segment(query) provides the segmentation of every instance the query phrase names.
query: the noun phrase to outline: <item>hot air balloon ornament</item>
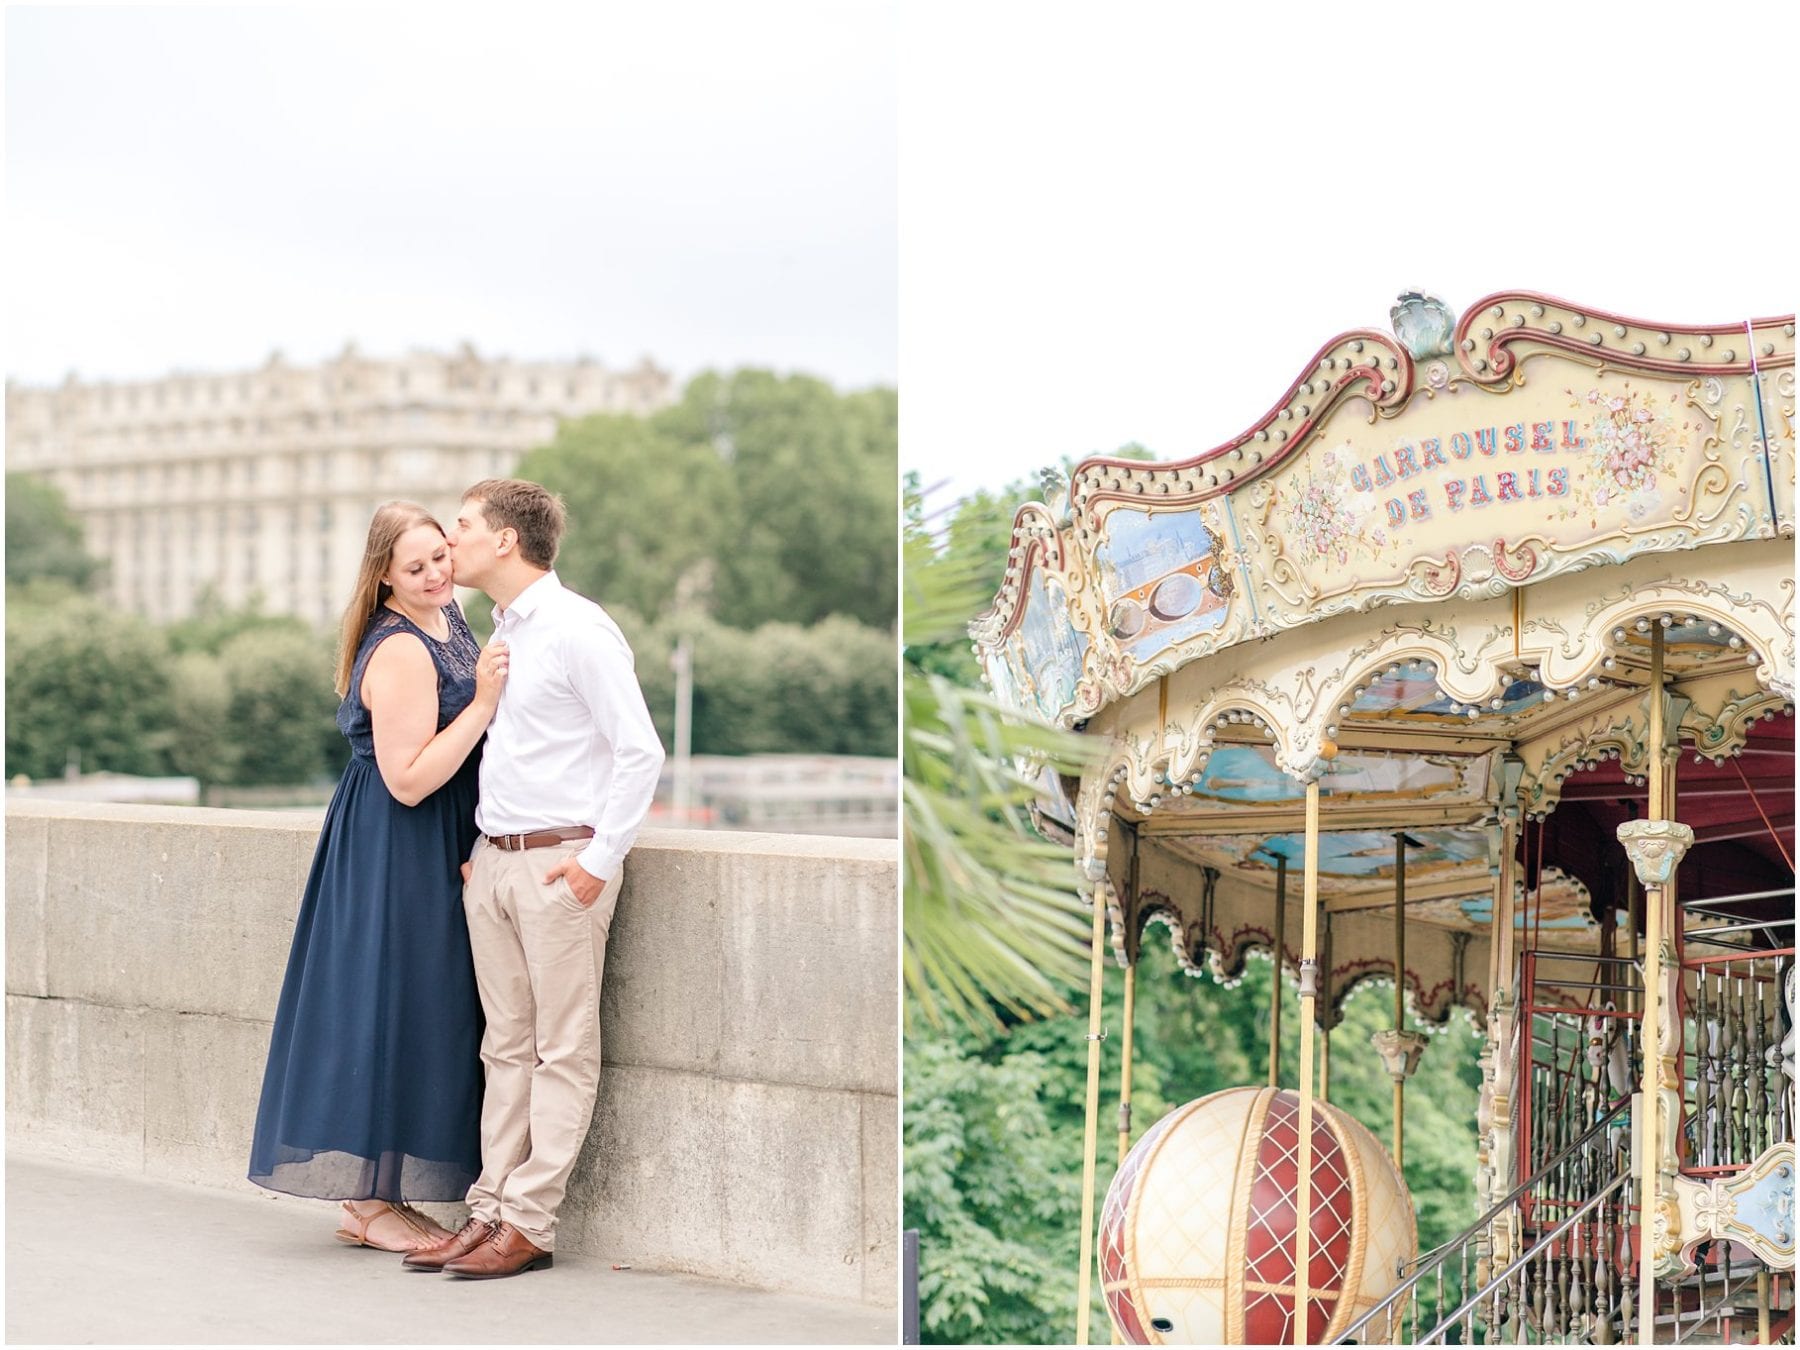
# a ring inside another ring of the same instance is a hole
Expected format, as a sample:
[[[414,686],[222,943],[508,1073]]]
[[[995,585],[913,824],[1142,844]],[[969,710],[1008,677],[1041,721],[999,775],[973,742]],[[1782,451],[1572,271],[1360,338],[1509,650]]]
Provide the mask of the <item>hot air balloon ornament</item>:
[[[1123,1341],[1130,1344],[1293,1344],[1300,1101],[1295,1091],[1244,1086],[1211,1094],[1171,1111],[1132,1148],[1107,1192],[1100,1223],[1100,1267],[1104,1300]],[[1327,1342],[1378,1303],[1399,1282],[1401,1265],[1417,1254],[1416,1220],[1410,1196],[1389,1154],[1370,1132],[1337,1107],[1314,1102],[1307,1343]]]

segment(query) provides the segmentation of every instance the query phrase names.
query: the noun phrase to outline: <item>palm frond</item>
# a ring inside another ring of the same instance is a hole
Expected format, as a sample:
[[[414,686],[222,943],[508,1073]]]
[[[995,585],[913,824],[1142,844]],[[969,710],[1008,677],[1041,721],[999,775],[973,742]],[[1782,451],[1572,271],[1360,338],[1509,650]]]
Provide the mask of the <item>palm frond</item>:
[[[933,1025],[954,1018],[974,1028],[1001,1026],[995,1007],[1018,1019],[1067,1011],[1064,990],[1081,983],[1089,960],[1089,918],[1075,891],[1069,851],[1036,835],[1026,809],[1041,789],[1026,764],[1076,773],[1088,760],[1091,746],[1083,737],[1019,717],[984,692],[959,685],[908,660],[903,685],[905,979],[914,1008]],[[967,641],[967,623],[991,598],[997,560],[989,553],[936,543],[925,528],[916,495],[909,495],[906,527],[903,634],[910,655],[933,644]]]

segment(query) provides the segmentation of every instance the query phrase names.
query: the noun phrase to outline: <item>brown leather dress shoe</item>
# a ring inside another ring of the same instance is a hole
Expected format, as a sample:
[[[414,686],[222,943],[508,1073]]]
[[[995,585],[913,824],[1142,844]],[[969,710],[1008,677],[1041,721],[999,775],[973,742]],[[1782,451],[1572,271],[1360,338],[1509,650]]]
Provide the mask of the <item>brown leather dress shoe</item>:
[[[552,1268],[553,1253],[536,1248],[512,1225],[501,1221],[495,1225],[488,1239],[464,1256],[448,1262],[442,1267],[445,1273],[468,1279],[500,1278],[532,1270]]]
[[[430,1271],[440,1270],[450,1261],[463,1257],[487,1241],[495,1225],[471,1216],[456,1233],[433,1245],[412,1252],[403,1258],[402,1264],[408,1269]]]

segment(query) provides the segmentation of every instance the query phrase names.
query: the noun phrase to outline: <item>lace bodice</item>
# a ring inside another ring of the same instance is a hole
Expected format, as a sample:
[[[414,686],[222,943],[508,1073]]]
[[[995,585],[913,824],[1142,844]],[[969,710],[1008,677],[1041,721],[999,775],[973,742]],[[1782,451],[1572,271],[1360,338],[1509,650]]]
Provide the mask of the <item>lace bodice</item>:
[[[372,719],[361,698],[361,685],[369,659],[381,642],[399,632],[410,632],[421,638],[437,670],[438,715],[437,727],[440,731],[464,710],[474,697],[476,665],[480,649],[454,600],[445,608],[450,630],[448,638],[440,642],[397,611],[383,606],[371,621],[357,652],[348,691],[337,713],[337,723],[356,755],[373,758]]]

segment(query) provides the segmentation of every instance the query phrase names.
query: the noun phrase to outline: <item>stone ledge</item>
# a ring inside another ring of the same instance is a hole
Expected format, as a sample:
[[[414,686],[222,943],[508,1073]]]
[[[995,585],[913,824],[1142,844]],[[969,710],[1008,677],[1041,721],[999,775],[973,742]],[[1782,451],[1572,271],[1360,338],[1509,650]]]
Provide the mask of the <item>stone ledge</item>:
[[[647,830],[633,853],[611,938],[602,1015],[606,1065],[595,1124],[572,1181],[561,1240],[571,1251],[640,1251],[643,1264],[798,1293],[893,1306],[897,1260],[897,850],[891,841]],[[8,1140],[35,1153],[166,1180],[241,1189],[272,1014],[320,818],[315,814],[31,802],[7,804]]]

